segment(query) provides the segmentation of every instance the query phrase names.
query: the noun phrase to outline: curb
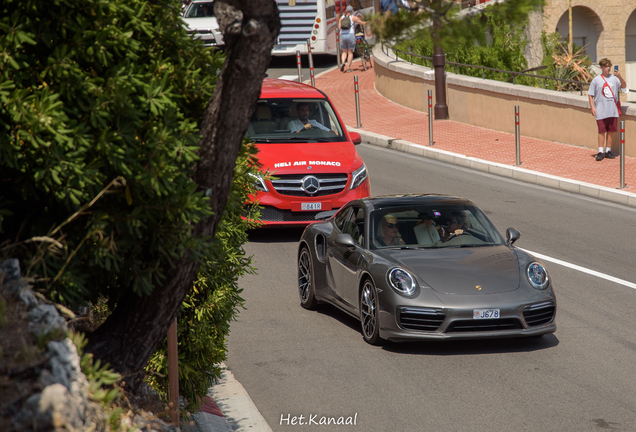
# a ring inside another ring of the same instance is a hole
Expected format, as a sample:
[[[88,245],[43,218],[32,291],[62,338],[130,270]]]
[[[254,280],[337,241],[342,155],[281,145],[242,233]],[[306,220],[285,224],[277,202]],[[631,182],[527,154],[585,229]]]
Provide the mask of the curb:
[[[200,408],[200,412],[191,414],[192,421],[188,423],[183,422],[181,429],[184,432],[232,432],[233,430],[223,413],[210,396],[206,396],[201,402]]]
[[[201,403],[200,412],[192,414],[193,424],[184,424],[181,429],[185,432],[273,432],[243,387],[234,377],[232,373],[225,364],[221,362],[222,373],[218,383],[211,387],[208,394]]]
[[[347,130],[356,132],[361,135],[363,143],[416,155],[468,168],[487,173],[546,187],[626,206],[636,209],[636,194],[624,191],[587,183],[507,165],[468,156],[461,155],[447,151],[409,142],[401,139],[395,139],[379,134],[348,126]]]

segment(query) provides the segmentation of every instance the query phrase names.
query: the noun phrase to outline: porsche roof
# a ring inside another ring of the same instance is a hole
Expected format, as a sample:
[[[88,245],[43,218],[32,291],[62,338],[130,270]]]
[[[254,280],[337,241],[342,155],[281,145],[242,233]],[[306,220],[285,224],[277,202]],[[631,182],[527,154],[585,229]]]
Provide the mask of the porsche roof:
[[[325,99],[326,95],[321,91],[309,85],[293,81],[269,78],[265,78],[262,85],[260,98],[314,98]]]
[[[423,204],[425,203],[430,204],[436,203],[437,204],[474,205],[471,201],[463,197],[441,194],[400,194],[396,195],[385,195],[366,198],[362,201],[367,201],[375,208],[382,208],[394,206],[403,206]]]

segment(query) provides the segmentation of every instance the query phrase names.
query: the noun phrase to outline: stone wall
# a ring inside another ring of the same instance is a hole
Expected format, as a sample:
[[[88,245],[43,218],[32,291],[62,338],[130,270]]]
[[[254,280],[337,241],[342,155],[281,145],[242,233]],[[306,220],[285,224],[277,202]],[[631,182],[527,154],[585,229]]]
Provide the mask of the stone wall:
[[[451,120],[509,133],[514,133],[514,105],[520,105],[521,135],[549,141],[572,144],[596,150],[598,133],[596,122],[591,114],[588,97],[585,92],[581,95],[542,89],[503,82],[447,73],[447,103]],[[379,93],[390,100],[413,109],[426,112],[427,108],[427,90],[434,90],[434,71],[430,68],[412,64],[402,60],[397,60],[395,55],[391,50],[387,56],[378,44],[373,50],[374,60],[375,86]],[[620,119],[626,121],[626,156],[636,156],[636,123],[636,105],[623,102],[623,115]],[[612,148],[615,153],[619,153],[619,139],[616,133]]]
[[[80,358],[73,342],[65,336],[67,329],[67,320],[59,314],[56,306],[35,295],[28,281],[21,276],[18,259],[11,259],[0,263],[0,302],[15,304],[18,310],[23,311],[26,318],[28,332],[40,339],[52,333],[57,340],[51,340],[46,345],[46,351],[39,361],[32,364],[21,364],[8,368],[0,361],[0,377],[3,381],[3,392],[7,387],[7,382],[13,380],[17,389],[26,387],[26,379],[32,381],[28,387],[36,390],[31,394],[23,395],[17,392],[6,405],[0,407],[0,416],[11,419],[12,431],[60,431],[75,432],[92,431],[96,432],[112,430],[109,421],[110,413],[98,403],[91,400],[89,392],[89,383],[80,366]],[[120,416],[119,421],[123,429],[165,432],[176,432],[177,428],[171,425],[167,425],[155,417],[129,412]],[[0,346],[0,358],[16,353],[3,352]],[[67,313],[72,314],[67,308],[59,307]],[[6,325],[20,325],[19,322]]]

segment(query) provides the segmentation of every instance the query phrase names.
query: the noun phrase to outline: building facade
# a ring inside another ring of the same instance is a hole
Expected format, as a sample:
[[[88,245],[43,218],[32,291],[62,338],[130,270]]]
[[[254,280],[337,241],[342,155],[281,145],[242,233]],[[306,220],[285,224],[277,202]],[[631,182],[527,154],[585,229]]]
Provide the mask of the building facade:
[[[596,65],[601,58],[609,58],[613,64],[618,66],[630,89],[636,90],[636,0],[547,0],[543,10],[543,28],[546,33],[559,32],[565,39],[569,35],[569,6],[571,1],[572,11],[572,31],[573,41],[577,46],[586,46],[586,53]],[[636,93],[631,93],[629,100],[636,101]]]

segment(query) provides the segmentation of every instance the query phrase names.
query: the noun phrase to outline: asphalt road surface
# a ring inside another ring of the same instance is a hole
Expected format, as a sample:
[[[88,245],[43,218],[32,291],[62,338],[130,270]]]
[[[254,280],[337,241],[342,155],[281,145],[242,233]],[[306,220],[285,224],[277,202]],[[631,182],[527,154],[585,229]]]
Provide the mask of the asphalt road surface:
[[[230,328],[228,366],[243,385],[273,431],[293,430],[434,431],[571,431],[636,430],[636,313],[636,288],[561,265],[546,262],[558,296],[557,333],[536,339],[506,339],[490,341],[429,342],[372,346],[363,342],[359,322],[329,305],[314,313],[300,307],[297,289],[297,242],[303,230],[260,230],[252,233],[246,251],[255,257],[258,273],[241,279],[246,308]],[[502,234],[510,226],[522,232],[516,246],[624,280],[635,283],[634,244],[636,237],[636,210],[535,186],[384,149],[362,145],[358,148],[369,169],[373,194],[436,192],[466,196],[483,209]],[[292,426],[293,417],[303,415],[303,421],[333,418],[357,422],[355,426]]]
[[[279,78],[283,76],[291,77],[292,76],[298,76],[297,61],[295,56],[281,56],[279,57],[272,57],[270,67],[267,71],[268,77],[273,78]],[[332,55],[314,55],[313,58],[315,76],[324,71],[332,67],[337,65],[337,57]],[[310,76],[309,65],[307,55],[301,56],[302,76],[303,80],[309,80]]]

